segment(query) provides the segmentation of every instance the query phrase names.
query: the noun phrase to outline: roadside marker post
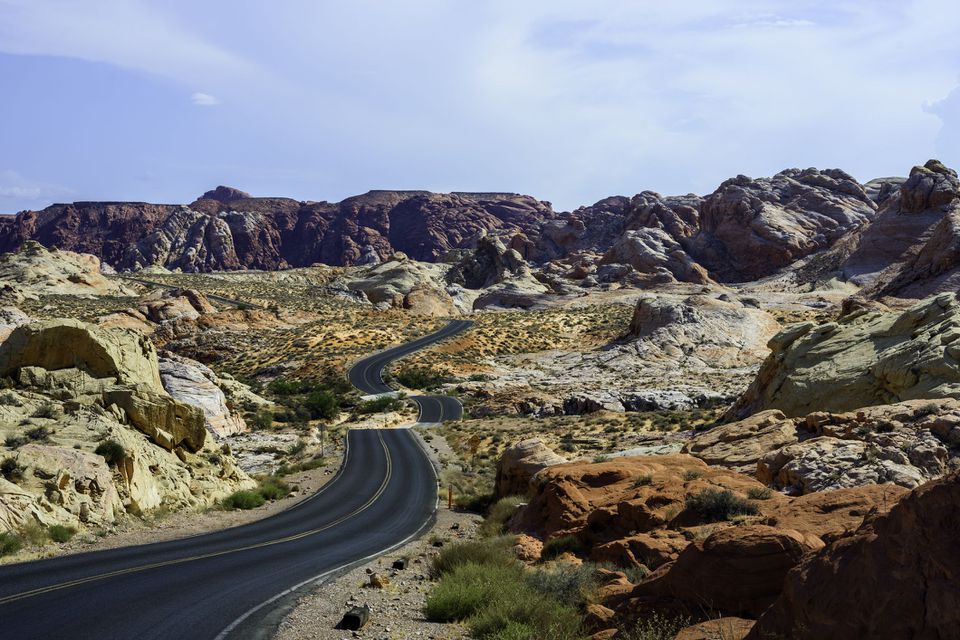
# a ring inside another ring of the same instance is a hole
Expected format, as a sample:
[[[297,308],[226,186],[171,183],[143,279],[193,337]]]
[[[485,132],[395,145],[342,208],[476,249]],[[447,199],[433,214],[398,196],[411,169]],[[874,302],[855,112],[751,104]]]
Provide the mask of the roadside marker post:
[[[448,510],[452,510],[453,502],[453,492],[452,485],[448,485]]]

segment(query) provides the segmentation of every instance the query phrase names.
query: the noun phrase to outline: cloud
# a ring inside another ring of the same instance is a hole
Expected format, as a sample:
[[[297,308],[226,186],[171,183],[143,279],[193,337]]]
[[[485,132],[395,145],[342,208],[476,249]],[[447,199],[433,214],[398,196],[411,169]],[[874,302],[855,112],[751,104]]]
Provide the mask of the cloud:
[[[207,107],[219,105],[220,101],[214,96],[206,93],[196,92],[191,95],[191,101],[195,106]]]
[[[2,203],[12,203],[18,207],[25,204],[41,206],[45,206],[53,200],[70,196],[72,191],[66,188],[26,178],[17,171],[7,169],[0,171],[0,206],[7,207]]]

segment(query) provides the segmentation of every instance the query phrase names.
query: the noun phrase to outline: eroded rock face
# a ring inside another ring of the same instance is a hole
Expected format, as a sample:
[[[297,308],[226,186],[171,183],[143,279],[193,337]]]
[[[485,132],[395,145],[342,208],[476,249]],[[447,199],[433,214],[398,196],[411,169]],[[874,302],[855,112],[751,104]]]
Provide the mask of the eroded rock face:
[[[446,291],[444,277],[448,267],[440,264],[429,264],[410,260],[401,255],[394,255],[385,261],[366,268],[353,275],[339,278],[326,287],[326,291],[371,303],[378,308],[392,308],[407,309],[413,314],[433,316],[455,315],[461,312],[457,307],[451,295]]]
[[[743,473],[752,474],[756,471],[758,461],[771,452],[798,441],[797,427],[794,421],[787,419],[782,412],[775,410],[761,412],[744,420],[714,427],[698,435],[684,447],[684,452],[689,453],[712,465],[719,465]]]
[[[726,282],[750,281],[768,275],[798,259],[828,247],[839,238],[863,225],[874,217],[876,205],[852,177],[840,170],[788,169],[770,178],[752,179],[742,175],[727,181],[703,201],[700,216],[700,231],[688,246],[688,251],[715,279]]]
[[[841,539],[808,558],[787,576],[781,596],[762,616],[748,637],[754,639],[785,637],[803,640],[863,637],[890,638],[952,638],[960,627],[960,611],[957,607],[957,585],[960,580],[960,541],[955,534],[960,528],[960,474],[953,474],[913,490],[885,514],[879,514],[868,519],[854,535]]]
[[[159,367],[161,380],[167,392],[176,400],[199,408],[203,413],[207,430],[215,436],[220,438],[245,431],[246,425],[241,415],[232,411],[228,406],[226,396],[219,386],[219,379],[214,372],[202,364],[182,358],[159,360]]]
[[[103,328],[68,319],[59,319],[28,324],[16,328],[0,346],[0,376],[9,376],[22,367],[34,366],[49,370],[79,368],[98,378],[112,377],[120,384],[140,385],[151,390],[163,392],[158,370],[156,349],[144,335],[133,330]]]
[[[549,466],[566,462],[565,458],[558,455],[537,438],[531,438],[517,443],[506,449],[497,464],[495,484],[495,495],[499,498],[514,495],[527,495],[530,490],[530,481],[536,473]]]
[[[554,215],[548,204],[525,195],[499,193],[464,193],[434,194],[427,192],[374,191],[336,203],[302,202],[286,198],[255,198],[235,189],[220,186],[189,205],[154,205],[143,203],[100,203],[84,202],[52,206],[40,212],[24,212],[0,226],[0,249],[12,250],[31,238],[47,246],[94,254],[119,269],[128,270],[158,266],[193,271],[227,270],[244,268],[273,269],[322,263],[342,266],[386,258],[398,250],[416,260],[436,261],[452,248],[465,247],[483,231],[510,234],[533,228]]]
[[[102,274],[100,260],[93,255],[47,249],[35,241],[27,241],[17,251],[0,255],[0,283],[16,288],[20,295],[84,294],[97,295],[130,295],[130,291],[117,281],[110,280]]]
[[[728,419],[739,419],[765,409],[778,409],[788,416],[800,416],[817,411],[842,412],[868,406],[924,398],[960,398],[960,369],[957,365],[960,349],[953,341],[960,335],[960,308],[955,294],[941,294],[900,313],[865,312],[852,314],[819,326],[811,323],[789,326],[769,341],[771,351],[750,387],[727,413]]]
[[[221,450],[207,435],[201,408],[176,401],[162,388],[153,345],[131,330],[105,328],[62,319],[22,327],[0,346],[0,358],[14,387],[5,391],[0,407],[0,438],[3,444],[4,478],[0,485],[0,530],[18,529],[33,521],[44,526],[59,524],[77,527],[86,524],[111,524],[123,510],[140,514],[163,505],[170,508],[206,506],[236,490],[254,484],[236,465],[228,450]],[[122,457],[110,463],[94,451],[109,440],[121,445]],[[73,359],[62,356],[65,349],[72,349]]]

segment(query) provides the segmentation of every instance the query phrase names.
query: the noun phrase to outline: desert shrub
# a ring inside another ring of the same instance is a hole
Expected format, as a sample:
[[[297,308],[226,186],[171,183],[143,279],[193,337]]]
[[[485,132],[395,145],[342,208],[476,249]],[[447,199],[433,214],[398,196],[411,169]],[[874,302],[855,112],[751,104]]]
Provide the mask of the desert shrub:
[[[693,469],[687,469],[682,475],[683,480],[688,481],[692,481],[698,479],[702,477],[702,471]]]
[[[697,514],[703,521],[712,522],[728,520],[737,515],[754,515],[758,513],[757,506],[751,502],[737,496],[732,491],[709,488],[688,497],[686,501],[686,507]]]
[[[593,463],[602,463],[607,462],[612,458],[607,454],[596,454],[593,459]]]
[[[445,383],[450,381],[450,377],[426,367],[405,367],[395,374],[395,378],[403,386],[414,389],[427,389],[437,387]]]
[[[287,453],[291,456],[295,456],[305,450],[306,446],[306,442],[301,439],[298,439],[297,442],[292,445],[291,446]]]
[[[60,406],[51,402],[45,402],[36,408],[32,417],[54,419],[60,417],[62,412]]]
[[[76,532],[74,528],[61,525],[54,525],[49,527],[48,534],[51,540],[58,543],[66,543],[73,537]]]
[[[331,419],[337,416],[339,412],[339,402],[334,394],[326,390],[318,390],[310,393],[303,402],[303,407],[307,410],[308,414],[311,419]]]
[[[241,490],[234,493],[224,499],[222,503],[225,509],[250,509],[258,507],[264,504],[265,499],[259,492],[246,490]]]
[[[430,572],[431,577],[436,578],[440,577],[463,565],[470,564],[506,566],[516,564],[512,552],[512,547],[515,539],[511,536],[501,536],[477,541],[469,541],[443,548],[431,563]]]
[[[747,493],[747,497],[752,500],[766,500],[772,497],[773,492],[770,488],[766,487],[750,488]]]
[[[126,456],[126,452],[121,444],[114,440],[110,439],[100,443],[95,450],[94,453],[102,456],[109,465],[115,465],[121,462]]]
[[[274,423],[274,413],[268,409],[262,408],[254,414],[252,421],[254,428],[260,430],[266,430],[272,428]]]
[[[23,406],[23,402],[20,398],[17,393],[8,390],[0,393],[0,405],[18,407]]]
[[[653,476],[650,474],[639,476],[639,477],[635,479],[633,484],[634,488],[638,488],[644,486],[648,486],[652,484],[653,480]]]
[[[275,500],[284,498],[289,495],[290,491],[289,485],[278,478],[271,477],[260,480],[257,491],[265,500]]]
[[[45,442],[49,440],[50,432],[45,426],[37,426],[26,431],[24,435],[26,436],[28,440],[39,442]]]
[[[9,555],[18,552],[23,546],[22,540],[14,534],[9,532],[2,532],[0,535],[0,556]]]
[[[28,443],[29,442],[27,438],[23,436],[18,435],[16,436],[7,436],[4,443],[7,448],[16,449]]]
[[[504,533],[506,524],[509,520],[516,512],[518,507],[527,502],[527,498],[520,496],[510,496],[501,499],[491,506],[487,516],[480,528],[480,534],[485,537],[498,536]]]
[[[598,565],[587,562],[580,565],[563,563],[549,570],[541,569],[531,572],[527,576],[528,583],[538,592],[552,596],[568,606],[579,607],[589,601],[599,584],[597,573]]]
[[[467,622],[473,638],[481,640],[492,640],[519,634],[527,633],[519,636],[535,640],[578,640],[582,637],[580,616],[576,610],[549,596],[537,592],[528,586],[522,585],[507,584],[502,586],[496,597]]]
[[[357,408],[358,412],[364,414],[377,413],[393,411],[398,411],[402,409],[405,404],[402,399],[390,396],[382,396],[361,403]]]
[[[545,560],[553,559],[565,553],[569,553],[576,554],[584,551],[584,544],[574,535],[565,535],[547,541],[544,545],[541,557]]]
[[[14,458],[8,458],[0,462],[0,473],[7,481],[15,483],[22,479],[22,470],[19,466]]]
[[[673,640],[680,630],[689,625],[690,621],[685,618],[669,618],[655,613],[637,621],[632,628],[623,631],[617,636],[629,640]]]
[[[309,393],[317,389],[318,385],[314,381],[297,379],[290,379],[278,378],[267,384],[267,389],[274,394],[282,396],[289,396]]]
[[[428,620],[436,622],[451,622],[463,620],[475,614],[506,589],[523,588],[523,568],[515,564],[497,564],[469,562],[458,566],[442,576],[442,580],[431,592],[427,600],[424,611]]]

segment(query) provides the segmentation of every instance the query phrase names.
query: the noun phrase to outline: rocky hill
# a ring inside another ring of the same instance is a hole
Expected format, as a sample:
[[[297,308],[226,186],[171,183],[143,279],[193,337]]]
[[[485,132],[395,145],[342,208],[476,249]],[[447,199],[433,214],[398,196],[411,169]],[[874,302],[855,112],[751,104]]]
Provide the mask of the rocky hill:
[[[787,169],[769,178],[734,177],[708,195],[663,196],[650,190],[631,197],[613,196],[571,212],[555,212],[549,203],[519,194],[407,191],[373,191],[335,203],[256,197],[229,187],[217,187],[188,205],[94,202],[53,205],[41,211],[26,211],[0,222],[0,251],[11,251],[32,238],[46,246],[93,254],[120,271],[156,266],[192,272],[246,269],[274,270],[315,264],[350,265],[377,263],[400,251],[417,261],[440,262],[453,249],[470,249],[483,234],[495,235],[524,259],[539,265],[550,263],[568,278],[646,284],[668,282],[745,282],[768,276],[807,257],[844,245],[834,264],[852,279],[888,268],[908,247],[925,240],[922,231],[940,220],[955,191],[956,175],[935,160],[913,171],[910,179],[882,178],[863,185],[839,169]],[[952,265],[941,240],[911,267],[919,276],[937,278]],[[894,253],[876,248],[871,235],[883,235],[888,224],[904,228]],[[901,211],[927,213],[902,221]],[[950,236],[947,228],[937,237]]]

